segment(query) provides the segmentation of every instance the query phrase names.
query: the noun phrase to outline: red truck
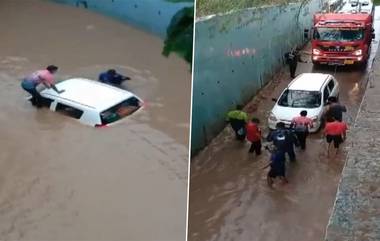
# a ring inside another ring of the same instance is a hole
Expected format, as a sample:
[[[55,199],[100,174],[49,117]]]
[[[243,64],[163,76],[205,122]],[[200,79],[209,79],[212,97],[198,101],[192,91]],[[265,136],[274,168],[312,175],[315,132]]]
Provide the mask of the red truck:
[[[373,12],[368,13],[320,13],[314,15],[314,25],[312,31],[312,60],[313,64],[347,65],[358,64],[365,66],[368,60],[370,53],[371,42],[374,37],[373,20]]]

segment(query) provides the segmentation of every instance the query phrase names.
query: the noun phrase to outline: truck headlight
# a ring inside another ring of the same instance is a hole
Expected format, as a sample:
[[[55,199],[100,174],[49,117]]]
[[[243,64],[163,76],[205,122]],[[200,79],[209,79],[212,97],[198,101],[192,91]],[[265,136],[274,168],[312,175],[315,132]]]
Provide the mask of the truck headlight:
[[[353,55],[358,56],[362,55],[362,49],[357,49],[359,50],[355,50],[353,53]]]
[[[312,53],[313,51],[313,55],[321,55],[321,51],[318,49],[313,49]]]

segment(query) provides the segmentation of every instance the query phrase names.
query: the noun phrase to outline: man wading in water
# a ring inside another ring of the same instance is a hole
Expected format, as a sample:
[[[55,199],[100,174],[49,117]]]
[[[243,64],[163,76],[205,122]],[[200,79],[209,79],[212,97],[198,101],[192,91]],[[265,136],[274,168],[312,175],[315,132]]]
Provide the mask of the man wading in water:
[[[58,71],[58,67],[53,65],[49,65],[46,69],[36,71],[24,78],[21,85],[23,89],[32,95],[31,101],[32,105],[33,105],[39,108],[43,106],[43,98],[40,94],[37,89],[37,86],[42,83],[46,88],[51,88],[57,92],[59,94],[63,93],[65,91],[63,90],[58,90],[54,84],[54,74]]]

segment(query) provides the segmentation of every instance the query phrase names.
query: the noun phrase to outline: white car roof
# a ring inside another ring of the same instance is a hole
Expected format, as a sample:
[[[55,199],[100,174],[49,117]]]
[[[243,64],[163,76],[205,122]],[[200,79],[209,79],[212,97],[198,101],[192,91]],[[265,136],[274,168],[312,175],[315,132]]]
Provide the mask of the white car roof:
[[[48,97],[56,99],[60,99],[65,102],[71,102],[76,105],[80,105],[89,108],[95,109],[100,112],[105,110],[135,95],[130,92],[108,85],[95,81],[87,79],[81,78],[73,78],[57,83],[56,86],[59,90],[66,90],[60,94],[56,93],[53,89],[46,89],[41,92],[42,95]]]
[[[328,78],[332,76],[328,74],[314,73],[303,73],[295,78],[288,86],[288,89],[295,90],[317,91],[320,91],[323,85],[328,79]]]

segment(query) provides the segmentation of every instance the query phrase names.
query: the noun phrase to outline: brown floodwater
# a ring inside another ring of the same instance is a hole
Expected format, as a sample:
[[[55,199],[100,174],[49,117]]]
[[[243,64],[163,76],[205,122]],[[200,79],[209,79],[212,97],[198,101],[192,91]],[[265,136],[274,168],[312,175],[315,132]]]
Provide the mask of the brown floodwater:
[[[181,59],[175,56],[166,58],[161,55],[163,42],[159,38],[109,18],[80,9],[38,0],[1,0],[0,5],[0,29],[1,33],[0,50],[0,149],[0,240],[116,240],[155,240],[170,241],[185,240],[188,144],[191,80],[189,66]],[[133,78],[124,87],[134,92],[148,103],[146,109],[130,117],[124,122],[109,128],[97,129],[85,126],[76,121],[45,109],[36,110],[24,99],[27,95],[20,87],[20,79],[34,70],[43,68],[49,64],[59,65],[58,80],[74,77],[96,78],[99,72],[112,67]]]
[[[264,150],[263,156],[257,157],[248,153],[249,144],[235,141],[231,128],[227,127],[201,152],[192,158],[191,165],[189,204],[189,241],[294,241],[298,240],[307,241],[320,241],[324,239],[324,234],[333,205],[338,184],[346,157],[347,151],[353,141],[349,136],[342,151],[338,155],[327,157],[325,142],[320,132],[312,135],[308,139],[306,152],[296,151],[297,163],[287,163],[287,173],[289,184],[283,185],[277,181],[272,189],[268,188],[266,181],[266,176],[268,169],[262,170],[269,161],[269,153]],[[369,69],[362,71],[348,67],[329,67],[314,69],[307,54],[311,52],[310,45],[305,49],[304,59],[310,63],[300,63],[296,74],[307,72],[320,72],[332,74],[336,77],[340,85],[340,101],[347,106],[348,110],[344,117],[347,122],[352,125],[357,114],[368,78]],[[261,91],[246,107],[247,112],[252,116],[259,117],[262,129],[267,133],[267,118],[273,105],[272,98],[277,98],[290,81],[289,74],[283,71],[276,75],[272,82]],[[380,14],[377,14],[375,23],[376,37],[373,43],[371,61],[378,47]]]

